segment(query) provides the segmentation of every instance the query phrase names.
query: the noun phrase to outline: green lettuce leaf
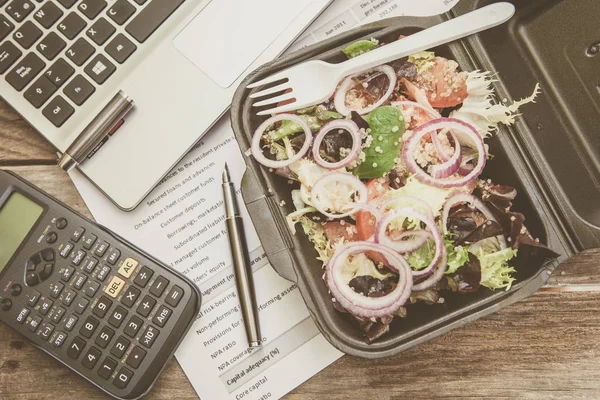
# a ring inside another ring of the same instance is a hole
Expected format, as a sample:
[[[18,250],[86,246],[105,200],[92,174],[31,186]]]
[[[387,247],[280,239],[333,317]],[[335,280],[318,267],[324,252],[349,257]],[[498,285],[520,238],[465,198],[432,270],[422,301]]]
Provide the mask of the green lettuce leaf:
[[[435,56],[434,52],[426,51],[422,51],[411,55],[408,57],[408,61],[414,64],[417,68],[418,73],[422,73],[434,65],[434,60]]]
[[[448,253],[448,268],[445,274],[451,274],[455,272],[459,268],[465,264],[468,260],[468,251],[466,247],[460,246],[454,246],[451,240],[444,238],[444,243]]]
[[[515,257],[517,254],[517,250],[510,248],[504,248],[506,249],[491,253],[482,249],[475,253],[479,260],[481,265],[481,285],[485,286],[493,290],[503,288],[509,290],[515,278],[511,274],[515,272],[515,268],[508,265],[508,261]]]
[[[377,46],[377,42],[372,40],[361,40],[351,44],[341,51],[349,58],[353,58],[372,50]]]
[[[417,250],[411,253],[407,258],[409,265],[415,270],[420,270],[428,266],[433,259],[435,252],[434,240],[429,240]],[[468,250],[462,246],[454,246],[451,240],[444,238],[444,242],[448,255],[448,270],[444,273],[449,274],[454,273],[459,268],[465,264],[468,260]]]

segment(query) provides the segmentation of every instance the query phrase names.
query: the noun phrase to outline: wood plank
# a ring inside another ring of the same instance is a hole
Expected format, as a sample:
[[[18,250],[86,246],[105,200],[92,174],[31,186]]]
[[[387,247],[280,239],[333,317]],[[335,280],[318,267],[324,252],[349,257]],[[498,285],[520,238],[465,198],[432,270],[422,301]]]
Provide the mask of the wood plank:
[[[4,100],[0,99],[0,166],[9,165],[23,165],[27,162],[28,164],[55,163],[57,158],[53,147],[38,133],[18,114]]]

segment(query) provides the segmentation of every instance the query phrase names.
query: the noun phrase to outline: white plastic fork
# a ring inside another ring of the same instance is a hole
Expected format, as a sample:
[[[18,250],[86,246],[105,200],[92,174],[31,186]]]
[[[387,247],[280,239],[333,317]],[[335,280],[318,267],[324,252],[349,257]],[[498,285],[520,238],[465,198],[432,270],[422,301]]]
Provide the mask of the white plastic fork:
[[[347,76],[365,71],[385,63],[459,39],[501,24],[507,21],[514,15],[515,9],[511,3],[501,2],[489,5],[444,22],[341,63],[332,64],[319,60],[308,61],[294,66],[246,86],[251,89],[286,79],[284,83],[250,94],[251,98],[261,97],[286,91],[286,93],[264,99],[253,104],[255,108],[292,100],[288,104],[260,111],[257,115],[265,115],[295,110],[323,102],[331,97],[340,81]]]

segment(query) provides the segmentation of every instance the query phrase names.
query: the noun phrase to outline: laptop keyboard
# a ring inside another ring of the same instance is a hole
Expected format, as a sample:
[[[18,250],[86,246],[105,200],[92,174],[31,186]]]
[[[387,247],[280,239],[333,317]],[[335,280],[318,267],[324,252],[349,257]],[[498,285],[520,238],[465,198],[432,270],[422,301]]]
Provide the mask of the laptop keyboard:
[[[94,93],[97,87],[104,84],[113,74],[163,23],[185,0],[0,0],[0,75],[34,107],[41,110],[42,114],[57,127],[62,126]]]

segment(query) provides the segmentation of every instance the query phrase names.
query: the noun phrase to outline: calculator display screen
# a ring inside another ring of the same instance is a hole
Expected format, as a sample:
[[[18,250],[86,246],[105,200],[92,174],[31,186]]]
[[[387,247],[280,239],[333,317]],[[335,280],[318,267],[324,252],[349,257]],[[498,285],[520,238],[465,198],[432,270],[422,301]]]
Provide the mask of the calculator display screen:
[[[17,192],[13,192],[8,199],[0,209],[0,272],[2,271],[21,243],[26,237],[42,213],[44,208]]]

